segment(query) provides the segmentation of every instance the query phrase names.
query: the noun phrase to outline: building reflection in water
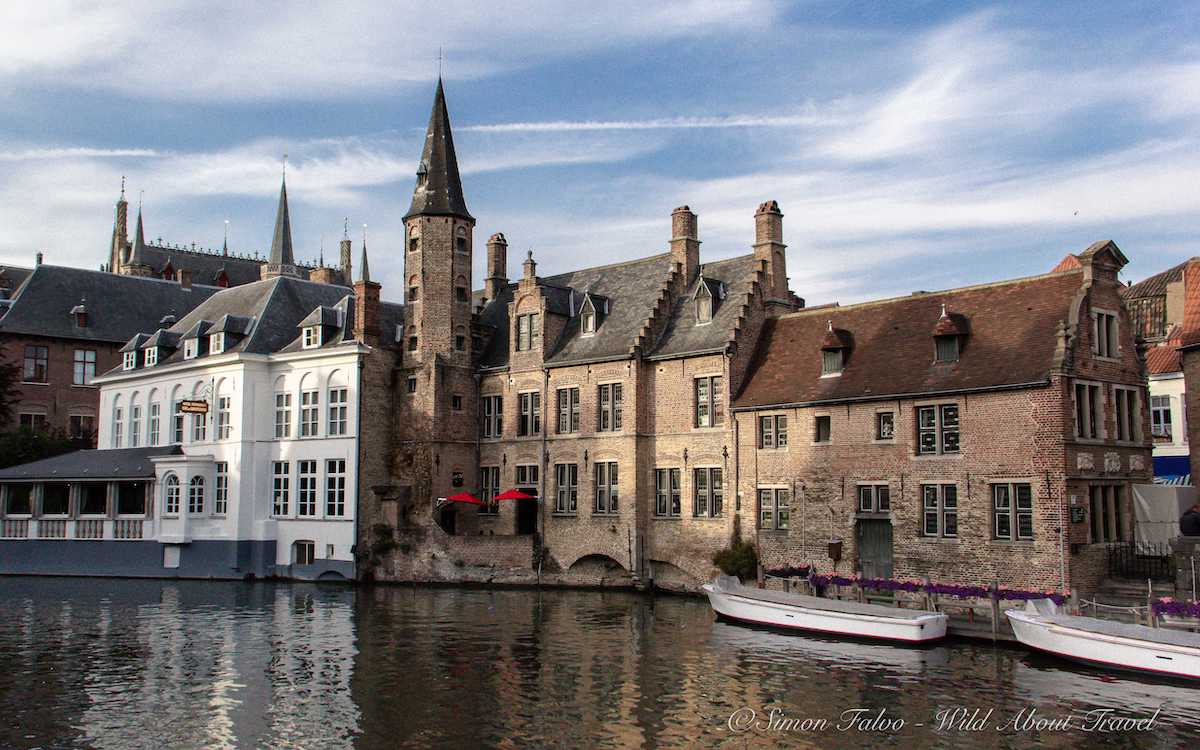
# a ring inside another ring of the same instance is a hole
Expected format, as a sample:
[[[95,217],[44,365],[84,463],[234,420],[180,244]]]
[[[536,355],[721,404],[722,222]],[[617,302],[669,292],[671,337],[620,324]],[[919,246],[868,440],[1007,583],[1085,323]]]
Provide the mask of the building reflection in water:
[[[1200,691],[1078,670],[1013,649],[958,643],[915,649],[800,637],[714,622],[703,600],[599,592],[462,590],[269,584],[0,578],[0,746],[175,747],[527,747],[536,746],[639,747],[732,746],[875,747],[886,740],[876,733],[731,734],[726,721],[736,708],[779,709],[788,717],[837,719],[847,707],[904,718],[907,725],[886,743],[920,747],[974,740],[1022,747],[1033,736],[937,735],[932,718],[941,707],[993,707],[1001,717],[1032,707],[1050,717],[1105,706],[1144,716],[1163,705],[1163,721],[1154,733],[1106,738],[1147,747],[1176,745],[1200,731]],[[1046,747],[1088,747],[1095,735],[1044,732],[1036,741]]]

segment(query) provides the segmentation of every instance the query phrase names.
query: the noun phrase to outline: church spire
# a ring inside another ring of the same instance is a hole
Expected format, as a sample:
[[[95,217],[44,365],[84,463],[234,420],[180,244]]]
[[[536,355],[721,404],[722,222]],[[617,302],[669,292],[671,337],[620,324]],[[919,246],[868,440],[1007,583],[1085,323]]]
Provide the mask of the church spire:
[[[363,235],[360,265],[360,282],[371,282],[370,275],[367,252],[366,233],[367,225],[363,224]]]
[[[281,189],[273,238],[269,260],[263,271],[264,276],[297,275],[294,261],[289,212],[286,189],[286,178],[281,181]]]
[[[473,221],[465,204],[442,81],[439,76],[434,102],[429,121],[411,206],[404,219],[419,215],[454,216]]]
[[[129,266],[139,266],[143,264],[143,258],[145,249],[143,224],[141,207],[139,205],[136,223],[135,237],[129,259]]]

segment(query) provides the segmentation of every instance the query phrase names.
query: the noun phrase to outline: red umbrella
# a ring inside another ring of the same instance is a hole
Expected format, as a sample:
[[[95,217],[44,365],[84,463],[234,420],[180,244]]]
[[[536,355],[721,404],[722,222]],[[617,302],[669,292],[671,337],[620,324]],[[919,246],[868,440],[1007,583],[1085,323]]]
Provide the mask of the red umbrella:
[[[446,498],[446,502],[457,502],[478,505],[482,505],[483,502],[469,493],[463,492]]]
[[[537,498],[533,496],[514,488],[495,496],[494,500],[536,500]]]

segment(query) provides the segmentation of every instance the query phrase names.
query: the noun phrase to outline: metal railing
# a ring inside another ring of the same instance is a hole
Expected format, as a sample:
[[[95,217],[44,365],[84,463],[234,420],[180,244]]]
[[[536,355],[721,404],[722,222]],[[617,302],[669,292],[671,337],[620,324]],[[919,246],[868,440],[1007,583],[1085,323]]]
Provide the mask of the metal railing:
[[[1169,543],[1156,543],[1127,541],[1106,544],[1106,561],[1108,577],[1144,581],[1148,579],[1162,581],[1173,580],[1174,572],[1171,560],[1171,547]]]

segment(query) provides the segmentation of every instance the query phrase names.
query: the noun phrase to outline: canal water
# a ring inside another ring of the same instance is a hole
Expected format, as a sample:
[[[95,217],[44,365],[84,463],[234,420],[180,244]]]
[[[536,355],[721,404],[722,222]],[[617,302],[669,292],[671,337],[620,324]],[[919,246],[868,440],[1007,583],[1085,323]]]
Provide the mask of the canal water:
[[[960,641],[921,650],[792,636],[715,622],[704,599],[586,591],[471,590],[283,584],[0,578],[0,747],[196,748],[205,747],[387,748],[580,747],[919,747],[1175,748],[1200,744],[1200,688],[1078,669],[1021,650]]]

